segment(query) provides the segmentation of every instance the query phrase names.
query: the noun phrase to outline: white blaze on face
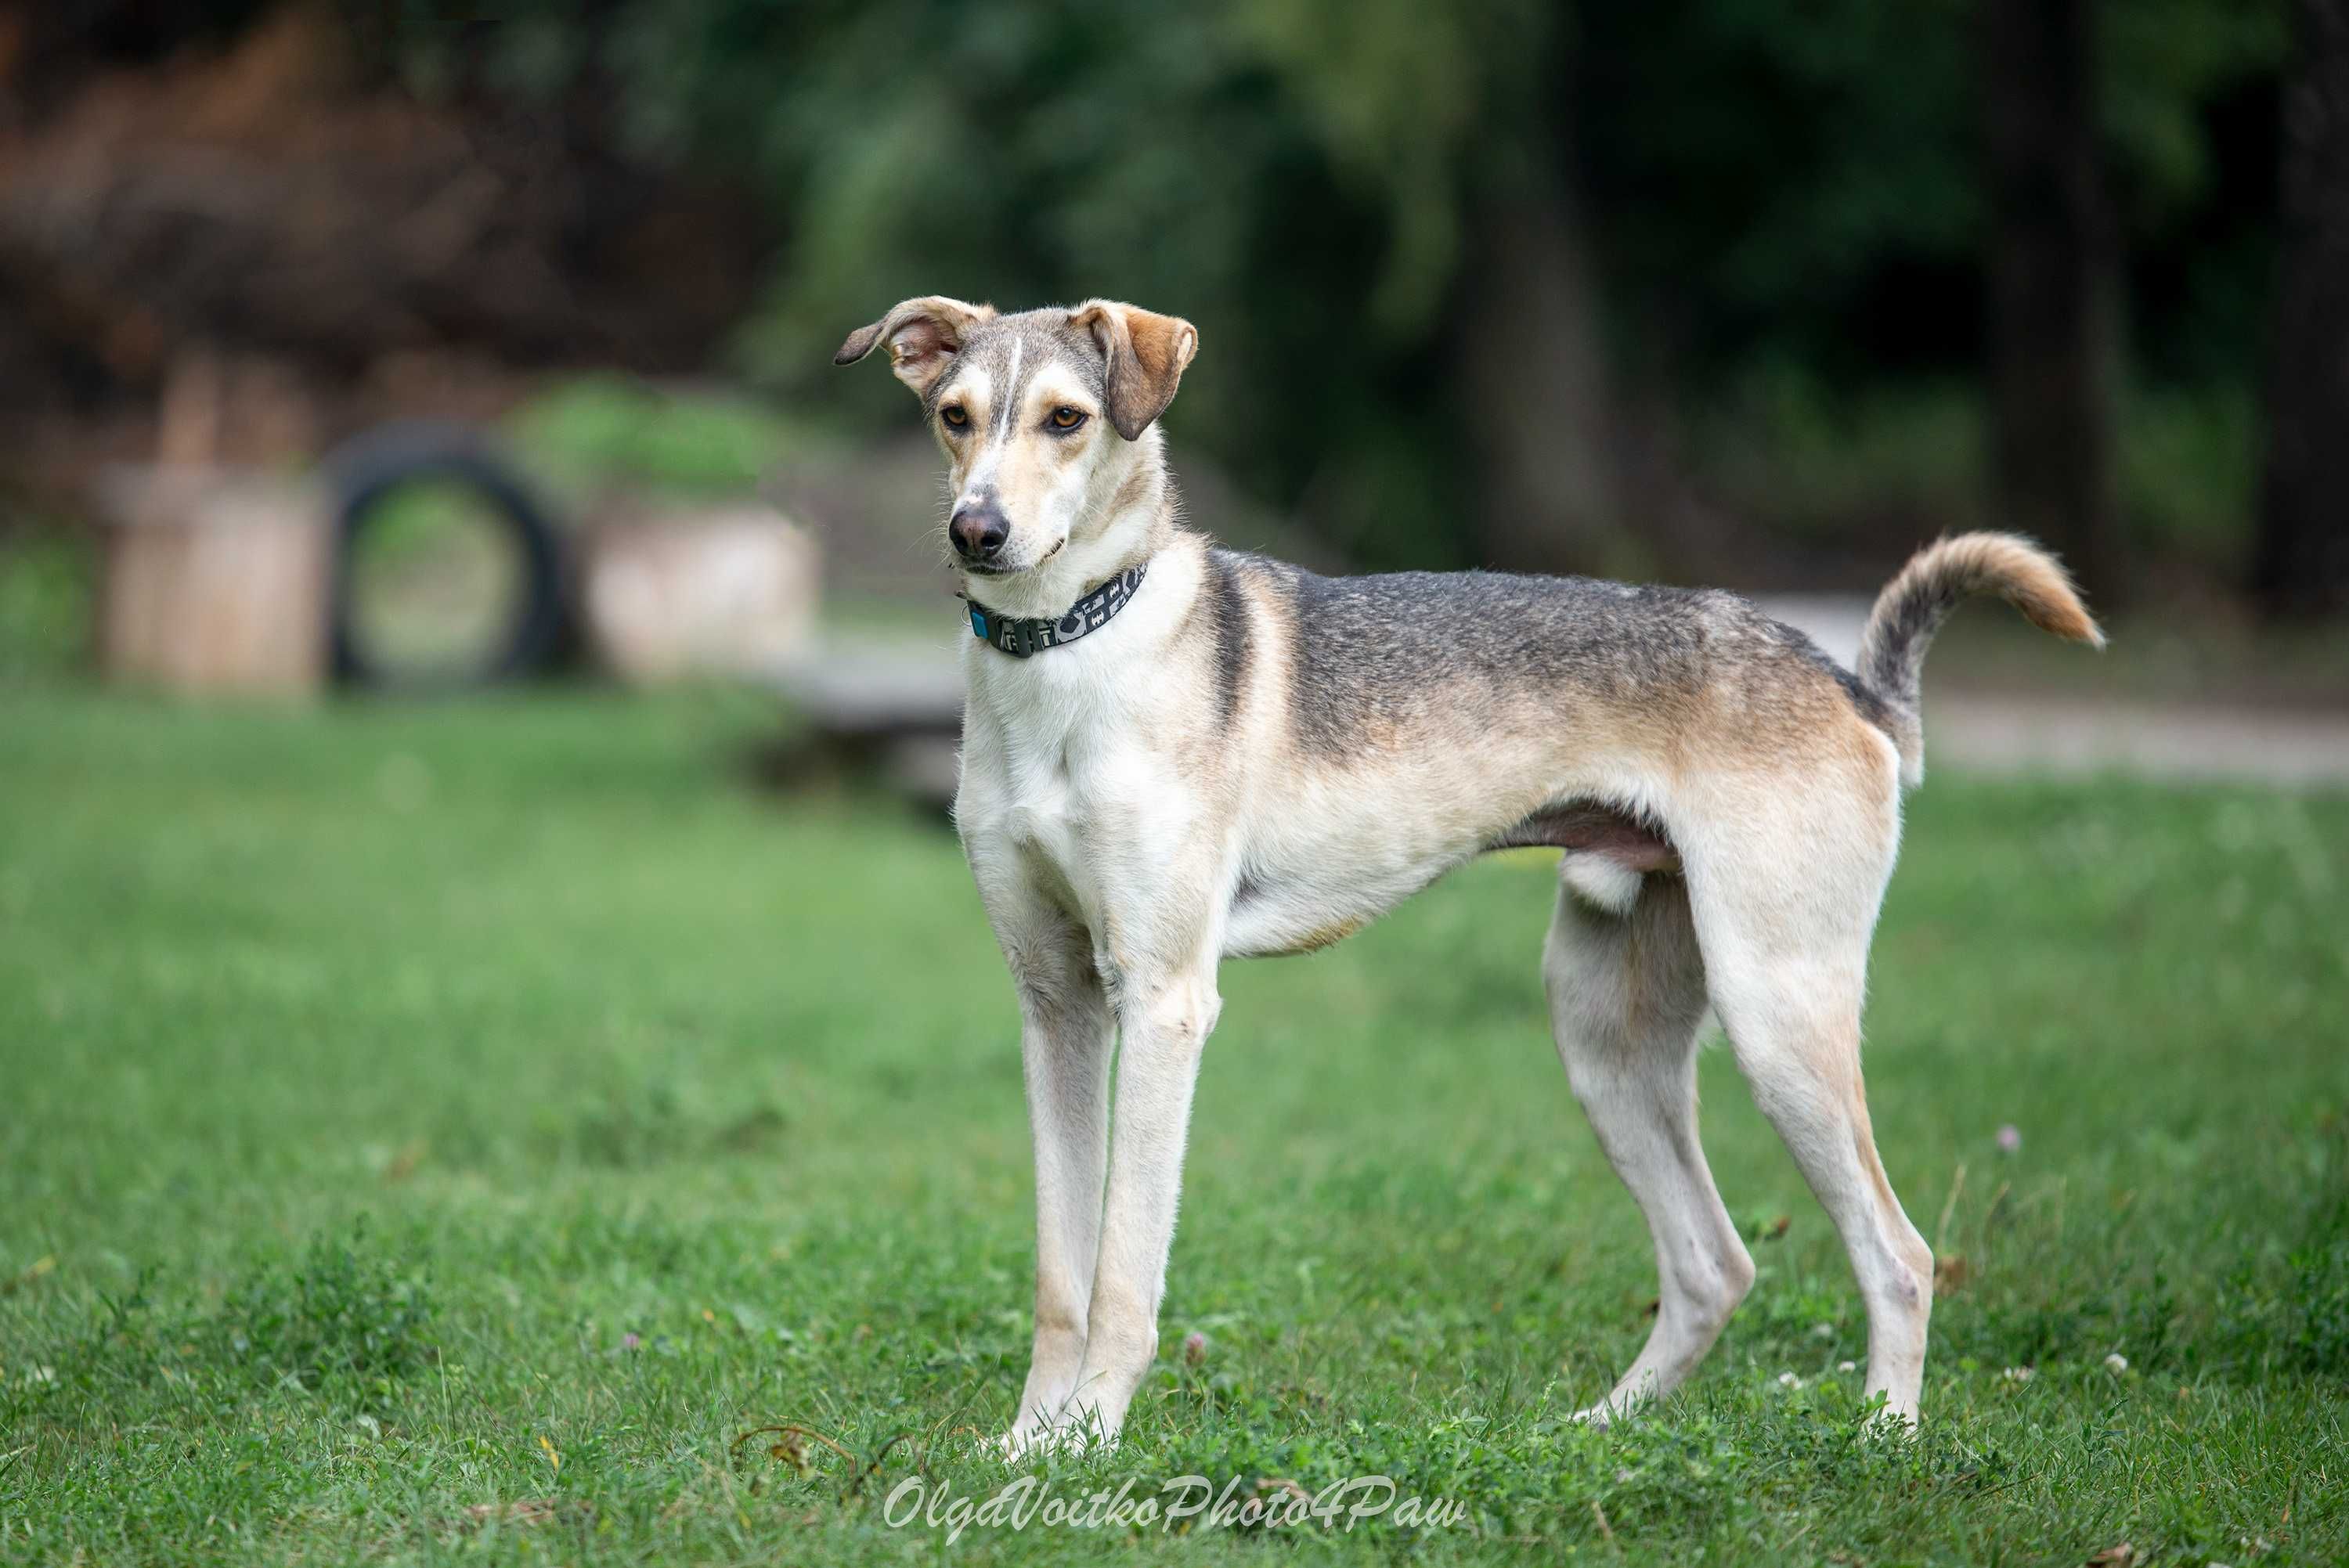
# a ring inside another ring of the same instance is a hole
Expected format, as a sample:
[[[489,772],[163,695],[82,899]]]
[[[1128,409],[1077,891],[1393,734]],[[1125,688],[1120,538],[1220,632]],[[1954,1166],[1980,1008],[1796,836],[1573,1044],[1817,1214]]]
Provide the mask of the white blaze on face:
[[[999,408],[994,440],[999,450],[1010,427],[1013,409],[1019,393],[1020,363],[1024,351],[1024,340],[1014,338],[1013,354],[1005,393]]]
[[[1010,366],[1002,393],[992,409],[994,428],[968,469],[957,502],[957,508],[977,505],[995,484],[1014,418],[1024,343],[1015,338]]]

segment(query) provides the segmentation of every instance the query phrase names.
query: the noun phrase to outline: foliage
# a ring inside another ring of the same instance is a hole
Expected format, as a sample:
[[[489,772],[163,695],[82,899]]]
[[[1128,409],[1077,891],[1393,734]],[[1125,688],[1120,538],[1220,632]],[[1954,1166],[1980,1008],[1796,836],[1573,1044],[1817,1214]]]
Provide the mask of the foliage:
[[[509,422],[514,440],[536,467],[559,481],[588,485],[599,479],[616,479],[631,486],[693,495],[736,497],[753,491],[792,446],[787,429],[771,411],[738,397],[660,390],[618,377],[591,376],[560,381],[516,411]]]
[[[2131,1542],[2138,1562],[2319,1563],[2344,1558],[2344,1106],[2340,1071],[2349,799],[2230,789],[1981,783],[1943,769],[1914,797],[1873,967],[1868,1086],[1891,1180],[1946,1263],[1919,1440],[1877,1441],[1857,1423],[1865,1325],[1839,1243],[1721,1049],[1701,1059],[1707,1150],[1761,1278],[1703,1370],[1652,1419],[1599,1432],[1568,1419],[1637,1350],[1655,1289],[1648,1234],[1575,1110],[1545,1033],[1537,952],[1554,886],[1547,856],[1487,859],[1316,958],[1227,967],[1222,1027],[1206,1057],[1159,1365],[1119,1450],[1006,1470],[973,1442],[1006,1422],[1029,1333],[1030,1183],[1012,997],[951,836],[874,802],[760,799],[728,767],[773,720],[763,703],[571,696],[285,712],[201,709],[41,689],[10,694],[0,783],[0,1557],[30,1562],[1098,1562],[1123,1553],[1255,1563],[1269,1548],[1345,1561],[2074,1562]],[[1467,1507],[1457,1529],[1158,1533],[886,1524],[885,1497],[909,1478],[982,1495],[1031,1472],[1072,1496],[1187,1472],[1280,1492],[1373,1473]]]
[[[591,10],[527,0],[489,31],[454,29],[418,1],[398,37],[411,80],[528,96],[606,98],[626,143],[645,154],[729,169],[764,190],[788,231],[767,304],[741,340],[742,362],[771,387],[869,418],[902,418],[883,377],[834,377],[828,350],[897,297],[936,291],[1021,304],[1103,293],[1182,312],[1203,325],[1205,348],[1174,423],[1250,487],[1372,562],[1466,560],[1476,427],[1454,353],[1487,227],[1522,206],[1568,203],[1595,245],[1625,380],[1714,423],[1735,413],[1718,388],[1792,377],[1830,389],[1849,424],[1979,372],[1984,214],[1977,182],[1979,46],[1969,0],[1668,0],[1639,7],[1486,0],[1434,7],[1397,0],[1222,0],[1162,8],[1059,0],[985,8],[935,1],[611,0]],[[2100,78],[2112,187],[2126,248],[2132,364],[2193,408],[2246,396],[2257,380],[2272,248],[2275,77],[2285,43],[2282,0],[2155,0],[2102,7]],[[1800,510],[1777,472],[1700,446],[1694,460],[1735,505],[1768,516]],[[2234,471],[2197,490],[2194,519],[2138,516],[2149,542],[2241,528],[2250,496]],[[1834,521],[1861,531],[1908,511],[1877,494]],[[1946,521],[1964,494],[1928,494]]]

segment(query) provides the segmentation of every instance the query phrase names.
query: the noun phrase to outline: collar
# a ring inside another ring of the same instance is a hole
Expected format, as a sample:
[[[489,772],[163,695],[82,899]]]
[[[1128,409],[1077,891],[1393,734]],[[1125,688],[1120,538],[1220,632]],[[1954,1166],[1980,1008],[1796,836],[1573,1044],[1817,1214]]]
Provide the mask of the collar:
[[[1146,561],[1117,575],[1083,595],[1059,620],[1015,618],[988,612],[975,603],[966,603],[974,635],[999,651],[1019,658],[1028,658],[1039,651],[1072,642],[1101,629],[1130,603],[1146,571]]]

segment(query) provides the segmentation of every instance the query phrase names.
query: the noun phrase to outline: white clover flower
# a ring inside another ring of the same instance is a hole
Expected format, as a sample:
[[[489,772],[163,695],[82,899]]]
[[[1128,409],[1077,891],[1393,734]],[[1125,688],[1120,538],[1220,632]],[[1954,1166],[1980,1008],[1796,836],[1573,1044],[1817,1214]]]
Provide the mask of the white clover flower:
[[[1781,1374],[1777,1381],[1782,1387],[1792,1389],[1798,1389],[1803,1386],[1802,1381],[1795,1373],[1788,1371]]]
[[[1849,1374],[1857,1371],[1857,1364],[1854,1360],[1847,1359],[1838,1363],[1838,1371],[1845,1374]]]
[[[2034,1375],[2035,1368],[2028,1366],[2023,1367],[2011,1367],[2004,1369],[2002,1375],[2003,1380],[2018,1384],[2029,1382]]]
[[[2126,1357],[2117,1352],[2107,1354],[2103,1361],[2106,1368],[2116,1375],[2126,1373],[2128,1369],[2129,1364]]]

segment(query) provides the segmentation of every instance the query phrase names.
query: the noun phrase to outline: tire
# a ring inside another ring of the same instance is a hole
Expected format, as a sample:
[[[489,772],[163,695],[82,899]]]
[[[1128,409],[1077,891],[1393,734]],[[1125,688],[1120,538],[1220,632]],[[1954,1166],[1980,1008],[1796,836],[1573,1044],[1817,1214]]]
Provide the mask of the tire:
[[[512,463],[484,438],[462,426],[402,422],[378,428],[355,438],[332,453],[326,463],[337,520],[328,622],[333,675],[340,684],[378,689],[419,692],[469,688],[531,676],[543,671],[571,641],[563,542],[549,512]],[[419,480],[455,481],[486,500],[518,547],[524,579],[521,603],[488,655],[471,666],[419,679],[380,663],[359,634],[354,616],[352,572],[356,543],[378,505],[394,491]]]

